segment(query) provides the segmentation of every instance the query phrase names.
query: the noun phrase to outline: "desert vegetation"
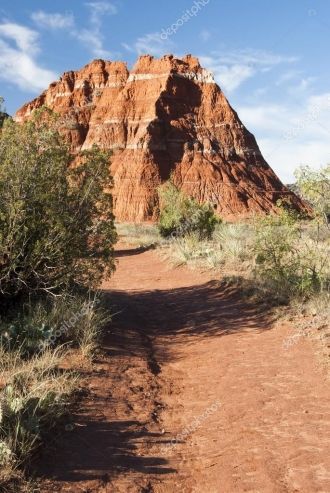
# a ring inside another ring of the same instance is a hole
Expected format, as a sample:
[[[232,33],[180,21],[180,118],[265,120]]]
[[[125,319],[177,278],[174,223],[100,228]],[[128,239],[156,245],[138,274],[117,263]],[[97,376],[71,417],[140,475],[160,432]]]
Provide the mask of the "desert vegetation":
[[[302,217],[284,204],[279,203],[277,215],[257,216],[245,222],[229,223],[215,217],[211,207],[207,205],[201,206],[178,190],[170,181],[159,189],[160,201],[159,225],[121,225],[119,231],[126,241],[138,245],[158,247],[160,254],[174,265],[186,265],[194,269],[213,269],[224,282],[234,284],[241,290],[242,294],[255,297],[257,301],[273,306],[290,306],[292,310],[304,310],[323,320],[327,313],[330,296],[330,233],[328,221],[330,198],[330,187],[329,164],[317,171],[304,166],[296,171],[297,186],[302,198],[308,202],[313,209],[313,218]]]
[[[114,269],[113,246],[116,240],[111,192],[112,182],[108,170],[109,155],[95,147],[73,158],[61,135],[59,119],[49,111],[44,109],[35,113],[30,121],[19,125],[10,119],[4,121],[0,136],[0,305],[1,309],[0,328],[0,479],[2,485],[11,484],[18,479],[49,431],[58,425],[69,410],[75,391],[79,387],[77,371],[65,369],[64,361],[73,350],[77,360],[86,361],[95,353],[102,329],[110,318],[96,290],[102,279],[110,276]]]
[[[189,199],[182,197],[183,194],[169,185],[165,193],[161,192],[161,207],[159,229],[161,236],[167,227],[172,231],[177,227],[181,234],[170,236],[165,254],[170,260],[177,264],[185,264],[196,267],[217,269],[227,275],[243,272],[246,278],[254,282],[255,286],[280,302],[290,301],[295,298],[306,298],[316,295],[329,293],[330,270],[328,261],[330,252],[330,233],[327,218],[329,213],[330,187],[329,165],[317,172],[305,167],[296,171],[297,183],[303,197],[313,206],[314,219],[302,217],[284,204],[279,203],[277,215],[257,216],[247,222],[227,223],[215,218],[210,208],[206,206],[183,207],[184,213],[178,204],[190,204]],[[203,211],[207,211],[207,216],[203,216]]]
[[[183,237],[190,234],[196,234],[201,241],[212,237],[215,227],[221,220],[215,216],[213,208],[208,204],[199,204],[192,198],[187,196],[183,193],[173,184],[172,179],[159,187],[158,191],[160,207],[158,227],[161,236],[165,238]]]

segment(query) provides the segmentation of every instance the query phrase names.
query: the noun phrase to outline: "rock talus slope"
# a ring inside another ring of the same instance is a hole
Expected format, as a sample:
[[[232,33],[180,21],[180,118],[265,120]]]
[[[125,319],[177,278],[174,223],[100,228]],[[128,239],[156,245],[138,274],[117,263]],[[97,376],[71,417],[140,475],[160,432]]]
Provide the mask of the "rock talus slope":
[[[253,135],[246,129],[209,72],[202,68],[197,58],[189,55],[181,59],[168,55],[159,60],[147,55],[139,58],[132,70],[128,71],[126,63],[95,60],[80,70],[67,72],[36,99],[22,107],[16,114],[17,121],[25,121],[36,108],[46,105],[64,117],[64,133],[74,153],[97,144],[106,149],[112,149],[111,169],[114,180],[114,205],[117,218],[123,221],[142,221],[154,218],[157,211],[157,186],[171,176],[178,187],[201,202],[210,202],[221,216],[230,218],[273,210],[278,199],[286,199],[298,210],[305,209],[304,203],[284,186],[263,158]]]

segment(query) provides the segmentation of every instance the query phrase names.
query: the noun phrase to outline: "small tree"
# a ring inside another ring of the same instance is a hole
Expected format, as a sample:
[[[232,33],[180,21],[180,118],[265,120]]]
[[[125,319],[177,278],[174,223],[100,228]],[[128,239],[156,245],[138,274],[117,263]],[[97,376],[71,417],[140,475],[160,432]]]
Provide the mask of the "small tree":
[[[295,175],[300,190],[302,194],[311,204],[319,217],[323,217],[327,223],[329,222],[330,210],[330,164],[329,164],[318,170],[314,170],[308,166],[303,166],[296,170]]]
[[[8,116],[6,112],[5,113],[4,102],[4,98],[0,96],[0,130],[2,126],[5,119],[9,117]]]
[[[12,296],[22,293],[45,292],[54,294],[75,284],[96,286],[104,275],[108,276],[114,270],[113,245],[116,239],[111,192],[112,182],[109,172],[109,155],[96,147],[82,154],[73,166],[73,158],[58,131],[56,119],[48,110],[41,110],[29,121],[21,125],[9,120],[5,122],[0,138],[0,294]]]
[[[174,236],[179,237],[194,232],[199,234],[200,239],[211,237],[214,230],[215,226],[221,220],[216,218],[214,211],[210,205],[206,204],[202,205],[198,204],[195,200],[185,195],[170,181],[159,187],[158,191],[160,200],[160,207],[159,228],[161,235],[165,237]]]

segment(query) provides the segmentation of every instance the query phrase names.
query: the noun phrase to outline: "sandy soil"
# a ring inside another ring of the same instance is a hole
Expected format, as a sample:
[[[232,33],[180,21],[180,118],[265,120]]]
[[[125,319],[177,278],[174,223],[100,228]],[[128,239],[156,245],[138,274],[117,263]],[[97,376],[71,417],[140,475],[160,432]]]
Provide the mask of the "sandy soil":
[[[312,342],[304,337],[295,337],[295,328],[285,324],[274,327],[269,315],[242,301],[237,293],[223,287],[213,274],[171,267],[153,250],[141,251],[123,247],[117,253],[119,262],[117,271],[111,281],[103,286],[113,311],[117,313],[104,341],[104,350],[86,381],[86,391],[71,426],[67,426],[57,446],[43,455],[42,474],[49,479],[42,482],[41,492],[186,493],[276,492],[330,493],[330,396],[324,371],[315,356]]]

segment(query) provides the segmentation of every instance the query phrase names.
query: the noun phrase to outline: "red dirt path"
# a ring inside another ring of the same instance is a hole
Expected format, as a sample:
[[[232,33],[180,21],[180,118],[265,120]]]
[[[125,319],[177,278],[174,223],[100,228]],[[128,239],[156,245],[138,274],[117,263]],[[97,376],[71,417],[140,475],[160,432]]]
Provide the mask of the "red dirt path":
[[[64,433],[59,446],[44,458],[43,473],[48,479],[42,483],[42,492],[155,493],[226,493],[239,492],[262,493],[330,493],[330,397],[324,372],[315,357],[312,342],[303,337],[295,339],[292,345],[285,344],[295,329],[284,324],[273,328],[270,317],[242,301],[237,293],[222,287],[212,274],[171,267],[152,250],[142,252],[127,248],[117,252],[119,263],[117,271],[111,281],[103,286],[107,292],[112,309],[118,312],[104,342],[104,351],[87,380],[88,390],[74,419],[74,431]]]

